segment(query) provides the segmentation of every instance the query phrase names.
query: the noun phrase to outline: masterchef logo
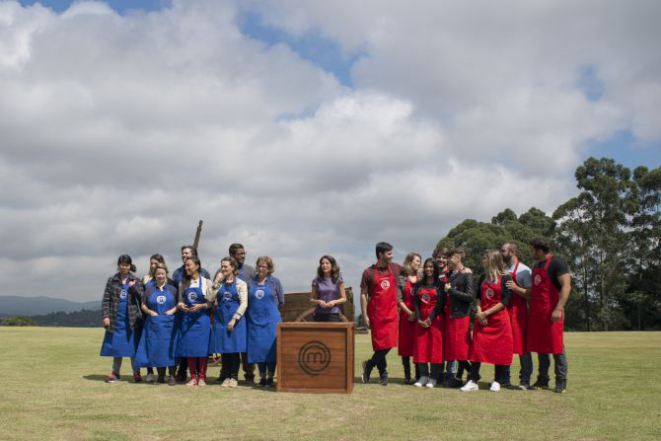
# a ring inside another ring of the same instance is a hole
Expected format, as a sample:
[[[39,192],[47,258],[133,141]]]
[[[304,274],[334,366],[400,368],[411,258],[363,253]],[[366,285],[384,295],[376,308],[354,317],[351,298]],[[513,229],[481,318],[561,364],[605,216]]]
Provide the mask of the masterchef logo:
[[[534,283],[535,285],[539,285],[541,282],[541,277],[538,273],[538,275],[536,275],[534,279]]]
[[[299,365],[302,370],[312,376],[318,375],[322,372],[329,366],[331,359],[331,353],[327,346],[323,343],[318,341],[310,341],[301,347],[299,351],[298,358]]]
[[[390,281],[388,280],[382,280],[380,284],[381,288],[385,290],[390,288]]]
[[[491,288],[487,288],[485,291],[485,296],[487,299],[491,299],[494,297],[495,293]]]

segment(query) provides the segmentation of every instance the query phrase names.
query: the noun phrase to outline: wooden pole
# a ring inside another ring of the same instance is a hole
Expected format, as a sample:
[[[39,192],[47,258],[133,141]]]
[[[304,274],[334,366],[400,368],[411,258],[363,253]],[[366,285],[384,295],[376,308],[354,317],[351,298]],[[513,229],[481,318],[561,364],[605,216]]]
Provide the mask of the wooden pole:
[[[196,250],[198,250],[199,243],[202,230],[203,220],[200,220],[198,224],[198,225],[195,236],[194,243],[193,245]]]

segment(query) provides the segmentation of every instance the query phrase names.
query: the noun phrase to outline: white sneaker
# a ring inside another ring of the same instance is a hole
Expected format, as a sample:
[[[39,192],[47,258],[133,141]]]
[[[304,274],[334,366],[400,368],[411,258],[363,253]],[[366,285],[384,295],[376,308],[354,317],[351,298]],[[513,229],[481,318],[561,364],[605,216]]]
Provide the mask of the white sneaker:
[[[153,373],[148,373],[146,377],[146,382],[149,383],[154,383],[155,379]]]
[[[500,391],[501,387],[499,383],[495,381],[493,382],[492,382],[490,387],[490,391],[496,392]]]
[[[464,386],[460,388],[460,391],[465,392],[471,391],[475,391],[479,390],[479,386],[471,380],[469,380]]]
[[[413,385],[416,387],[422,387],[424,386],[430,381],[428,377],[424,376],[423,376]]]
[[[437,383],[436,380],[432,379],[431,379],[427,382],[426,387],[429,388],[434,388]]]

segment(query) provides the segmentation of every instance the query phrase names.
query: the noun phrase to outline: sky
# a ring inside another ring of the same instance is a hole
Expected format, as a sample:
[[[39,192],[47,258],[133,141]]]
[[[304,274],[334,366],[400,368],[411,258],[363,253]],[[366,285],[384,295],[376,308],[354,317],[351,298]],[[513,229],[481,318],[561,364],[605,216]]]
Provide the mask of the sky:
[[[661,61],[658,1],[503,0],[499,2],[363,0],[353,1],[174,0],[124,1],[0,1],[0,264],[4,277],[0,295],[49,296],[78,301],[99,300],[120,254],[130,254],[144,276],[151,253],[163,253],[172,270],[180,265],[179,246],[192,242],[198,220],[205,220],[199,253],[204,267],[214,271],[232,242],[244,243],[250,264],[260,255],[271,255],[286,292],[307,291],[322,254],[336,256],[347,284],[358,291],[361,270],[373,263],[375,243],[384,240],[393,244],[398,262],[411,250],[427,256],[448,230],[466,218],[486,221],[507,207],[520,214],[534,206],[548,213],[577,193],[573,172],[586,158],[608,156],[631,168],[661,166]]]

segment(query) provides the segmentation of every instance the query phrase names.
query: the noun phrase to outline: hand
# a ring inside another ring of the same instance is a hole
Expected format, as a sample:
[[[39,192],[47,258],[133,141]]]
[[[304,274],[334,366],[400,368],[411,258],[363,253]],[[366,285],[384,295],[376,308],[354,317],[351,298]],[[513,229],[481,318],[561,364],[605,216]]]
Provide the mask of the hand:
[[[483,326],[484,326],[488,325],[488,321],[487,321],[486,317],[481,317],[483,318],[478,318],[479,323]]]
[[[487,316],[485,312],[481,311],[476,314],[476,319],[477,317],[481,324],[483,322],[481,321],[486,321]]]
[[[233,331],[236,321],[236,319],[233,319],[228,323],[227,328],[229,332]]]
[[[416,317],[414,312],[410,312],[409,314],[408,312],[408,321],[410,322],[414,322],[416,321]]]
[[[196,304],[191,307],[191,311],[194,312],[198,312],[206,309],[206,304],[204,303],[199,303],[201,304]]]
[[[328,304],[323,300],[319,300],[318,303],[320,307],[326,309],[324,308],[328,308]]]
[[[424,328],[428,328],[429,326],[429,324],[427,320],[423,321],[422,320],[418,320],[418,324],[422,327]]]
[[[506,287],[511,290],[517,290],[515,289],[519,287],[511,280],[508,280],[506,283]]]
[[[213,283],[215,285],[216,285],[222,282],[224,278],[225,277],[221,274],[223,273],[218,273],[215,277]]]
[[[159,315],[159,314],[153,311],[149,311],[151,312],[149,314],[153,317],[155,317]]]
[[[333,308],[335,306],[334,301],[330,301],[332,302],[326,302],[325,304],[326,306],[324,307],[330,309]]]
[[[166,314],[167,316],[171,316],[175,314],[176,311],[172,310],[171,311],[167,311]]]
[[[133,280],[131,281],[130,281],[128,285],[129,285],[129,288],[134,286],[137,283],[135,282],[137,281]]]
[[[558,322],[562,320],[563,314],[563,310],[561,309],[556,308],[552,313],[552,321],[554,322]]]
[[[363,315],[363,319],[366,326],[369,330],[371,328],[370,323],[369,317],[367,315]]]
[[[192,311],[183,303],[179,303],[179,309],[183,311],[184,313],[188,313]]]
[[[110,321],[108,317],[104,318],[103,319],[102,324],[103,322],[103,327],[107,329],[110,325]]]
[[[451,288],[451,284],[450,283],[446,283],[445,286],[445,292],[449,292]]]

